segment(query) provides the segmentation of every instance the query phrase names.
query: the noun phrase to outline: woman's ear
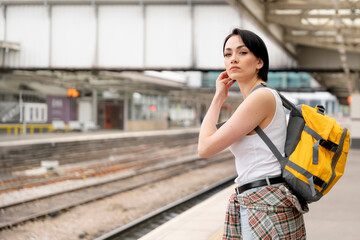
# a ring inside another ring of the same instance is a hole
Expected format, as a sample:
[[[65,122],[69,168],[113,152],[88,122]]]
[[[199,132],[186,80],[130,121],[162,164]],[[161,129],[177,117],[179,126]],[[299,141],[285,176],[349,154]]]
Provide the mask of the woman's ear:
[[[258,70],[262,68],[264,64],[262,59],[260,58],[258,58],[257,67]]]

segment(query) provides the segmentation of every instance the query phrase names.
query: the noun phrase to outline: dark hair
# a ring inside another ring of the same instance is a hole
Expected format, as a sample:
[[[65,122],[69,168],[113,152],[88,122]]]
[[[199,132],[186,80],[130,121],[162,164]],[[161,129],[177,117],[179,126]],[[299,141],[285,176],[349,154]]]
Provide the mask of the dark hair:
[[[230,34],[225,38],[223,46],[223,52],[225,49],[225,45],[229,38],[235,35],[236,35],[240,36],[245,45],[256,57],[261,59],[263,62],[263,67],[259,70],[258,75],[259,78],[266,82],[269,68],[269,59],[267,49],[265,44],[261,38],[259,36],[252,32],[248,30],[243,30],[238,28],[234,28]]]

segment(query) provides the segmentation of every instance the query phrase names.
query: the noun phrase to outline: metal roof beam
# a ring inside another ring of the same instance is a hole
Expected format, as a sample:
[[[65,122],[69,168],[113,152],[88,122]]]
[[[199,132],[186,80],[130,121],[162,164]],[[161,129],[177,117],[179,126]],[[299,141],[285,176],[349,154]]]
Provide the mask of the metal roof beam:
[[[357,2],[343,1],[336,3],[333,2],[335,1],[323,0],[286,0],[268,1],[269,0],[265,1],[268,10],[273,10],[277,9],[286,10],[299,9],[303,10],[324,9],[334,9],[334,4],[337,4],[338,8],[341,9],[348,9],[352,7],[359,9],[360,7],[360,2]]]
[[[332,17],[331,19],[329,18],[327,23],[316,25],[315,24],[311,24],[307,19],[300,15],[285,16],[281,15],[271,14],[270,13],[266,15],[266,20],[269,22],[275,23],[283,26],[298,29],[313,31],[336,31],[337,29],[332,22]],[[349,34],[355,34],[359,35],[360,33],[360,29],[355,27],[353,27],[343,24],[340,30],[342,33]],[[303,22],[305,22],[308,21],[308,24],[304,24]]]
[[[305,45],[322,48],[326,48],[335,50],[339,50],[339,44],[337,43],[335,38],[324,37],[314,36],[297,36],[291,35],[287,34],[289,35],[285,35],[284,40],[287,41],[294,43]],[[351,52],[360,53],[360,47],[356,45],[352,45],[352,42],[347,42],[350,40],[346,40],[346,41],[343,47],[347,51]]]
[[[294,58],[296,58],[296,52],[294,46],[290,44],[285,44],[283,40],[283,33],[282,35],[283,29],[275,24],[269,24],[266,18],[266,10],[264,7],[262,2],[255,1],[251,0],[225,0],[235,8],[240,10],[246,16],[252,19],[256,25],[260,27],[272,40],[284,49],[288,54]]]
[[[0,0],[1,5],[88,5],[115,4],[113,5],[120,4],[224,4],[226,0]]]

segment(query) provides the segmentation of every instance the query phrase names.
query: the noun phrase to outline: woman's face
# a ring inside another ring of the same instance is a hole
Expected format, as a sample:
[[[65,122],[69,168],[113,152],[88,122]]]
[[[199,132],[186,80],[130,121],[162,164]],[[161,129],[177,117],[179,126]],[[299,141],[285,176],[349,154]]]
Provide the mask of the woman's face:
[[[261,59],[256,57],[245,45],[243,41],[240,36],[234,35],[228,39],[225,45],[224,52],[224,61],[227,73],[230,78],[236,80],[248,79],[252,79],[257,76],[257,71],[264,65]]]

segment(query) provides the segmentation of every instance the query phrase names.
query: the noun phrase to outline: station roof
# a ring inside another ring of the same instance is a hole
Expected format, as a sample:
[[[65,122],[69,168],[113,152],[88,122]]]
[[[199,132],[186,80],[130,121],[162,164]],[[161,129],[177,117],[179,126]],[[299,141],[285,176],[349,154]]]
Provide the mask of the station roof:
[[[336,59],[325,58],[329,55],[324,53],[322,62],[337,62],[337,68],[330,64],[328,66],[320,65],[308,58],[306,58],[307,63],[299,61],[298,68],[305,71],[308,70],[319,82],[325,89],[336,95],[342,104],[347,104],[346,98],[354,91],[354,82],[359,80],[358,71],[360,71],[360,0],[354,0],[254,0],[227,0],[230,4],[239,9],[246,12],[270,35],[291,52],[292,50],[297,59],[301,58],[302,50],[307,49],[320,49],[321,51],[313,51],[312,55],[322,54],[326,51],[336,53],[331,55]],[[358,59],[356,64],[352,59]],[[310,51],[304,51],[307,55]]]
[[[41,71],[21,71],[12,71],[7,74],[5,72],[2,76],[2,80],[13,83],[17,82],[27,86],[31,89],[38,91],[45,94],[66,94],[65,90],[69,88],[74,88],[80,90],[91,91],[92,89],[103,90],[118,90],[126,92],[138,92],[152,94],[157,94],[173,90],[180,90],[185,86],[185,82],[172,80],[161,76],[155,76],[141,72],[127,72],[129,71],[120,72],[102,71],[94,73],[90,71],[76,71],[72,72],[56,71],[43,70]]]
[[[347,98],[354,90],[355,86],[360,86],[359,82],[360,62],[360,0],[140,0],[45,0],[2,0],[0,5],[25,4],[42,4],[46,5],[57,4],[175,4],[211,4],[227,2],[243,13],[248,14],[273,40],[279,44],[298,60],[298,69],[289,69],[289,71],[308,71],[321,84],[323,88],[336,96],[342,104],[347,104]],[[97,71],[96,76],[102,76],[101,81],[97,78],[88,76],[84,77],[85,81],[70,80],[76,78],[83,78],[84,71],[77,74],[69,73],[56,74],[66,78],[65,84],[87,86],[91,85],[99,88],[110,87],[121,86],[128,90],[141,89],[148,91],[155,91],[158,87],[166,89],[181,87],[180,85],[172,85],[162,80],[155,80],[150,77],[142,81],[136,80],[140,73],[121,73],[122,70],[117,73],[112,73],[108,71]],[[13,43],[0,42],[0,48],[6,48],[10,46],[14,50],[18,50],[19,46]],[[316,54],[322,57],[321,62],[316,58],[310,59]],[[312,56],[305,59],[304,55],[312,51]],[[111,80],[108,75],[116,75],[116,79]],[[322,55],[325,51],[332,54]],[[154,87],[149,83],[154,80]],[[47,77],[40,75],[41,80]],[[326,64],[331,61],[336,64]],[[130,79],[124,79],[126,74]],[[71,79],[66,80],[69,75]],[[131,78],[133,83],[129,82]]]

